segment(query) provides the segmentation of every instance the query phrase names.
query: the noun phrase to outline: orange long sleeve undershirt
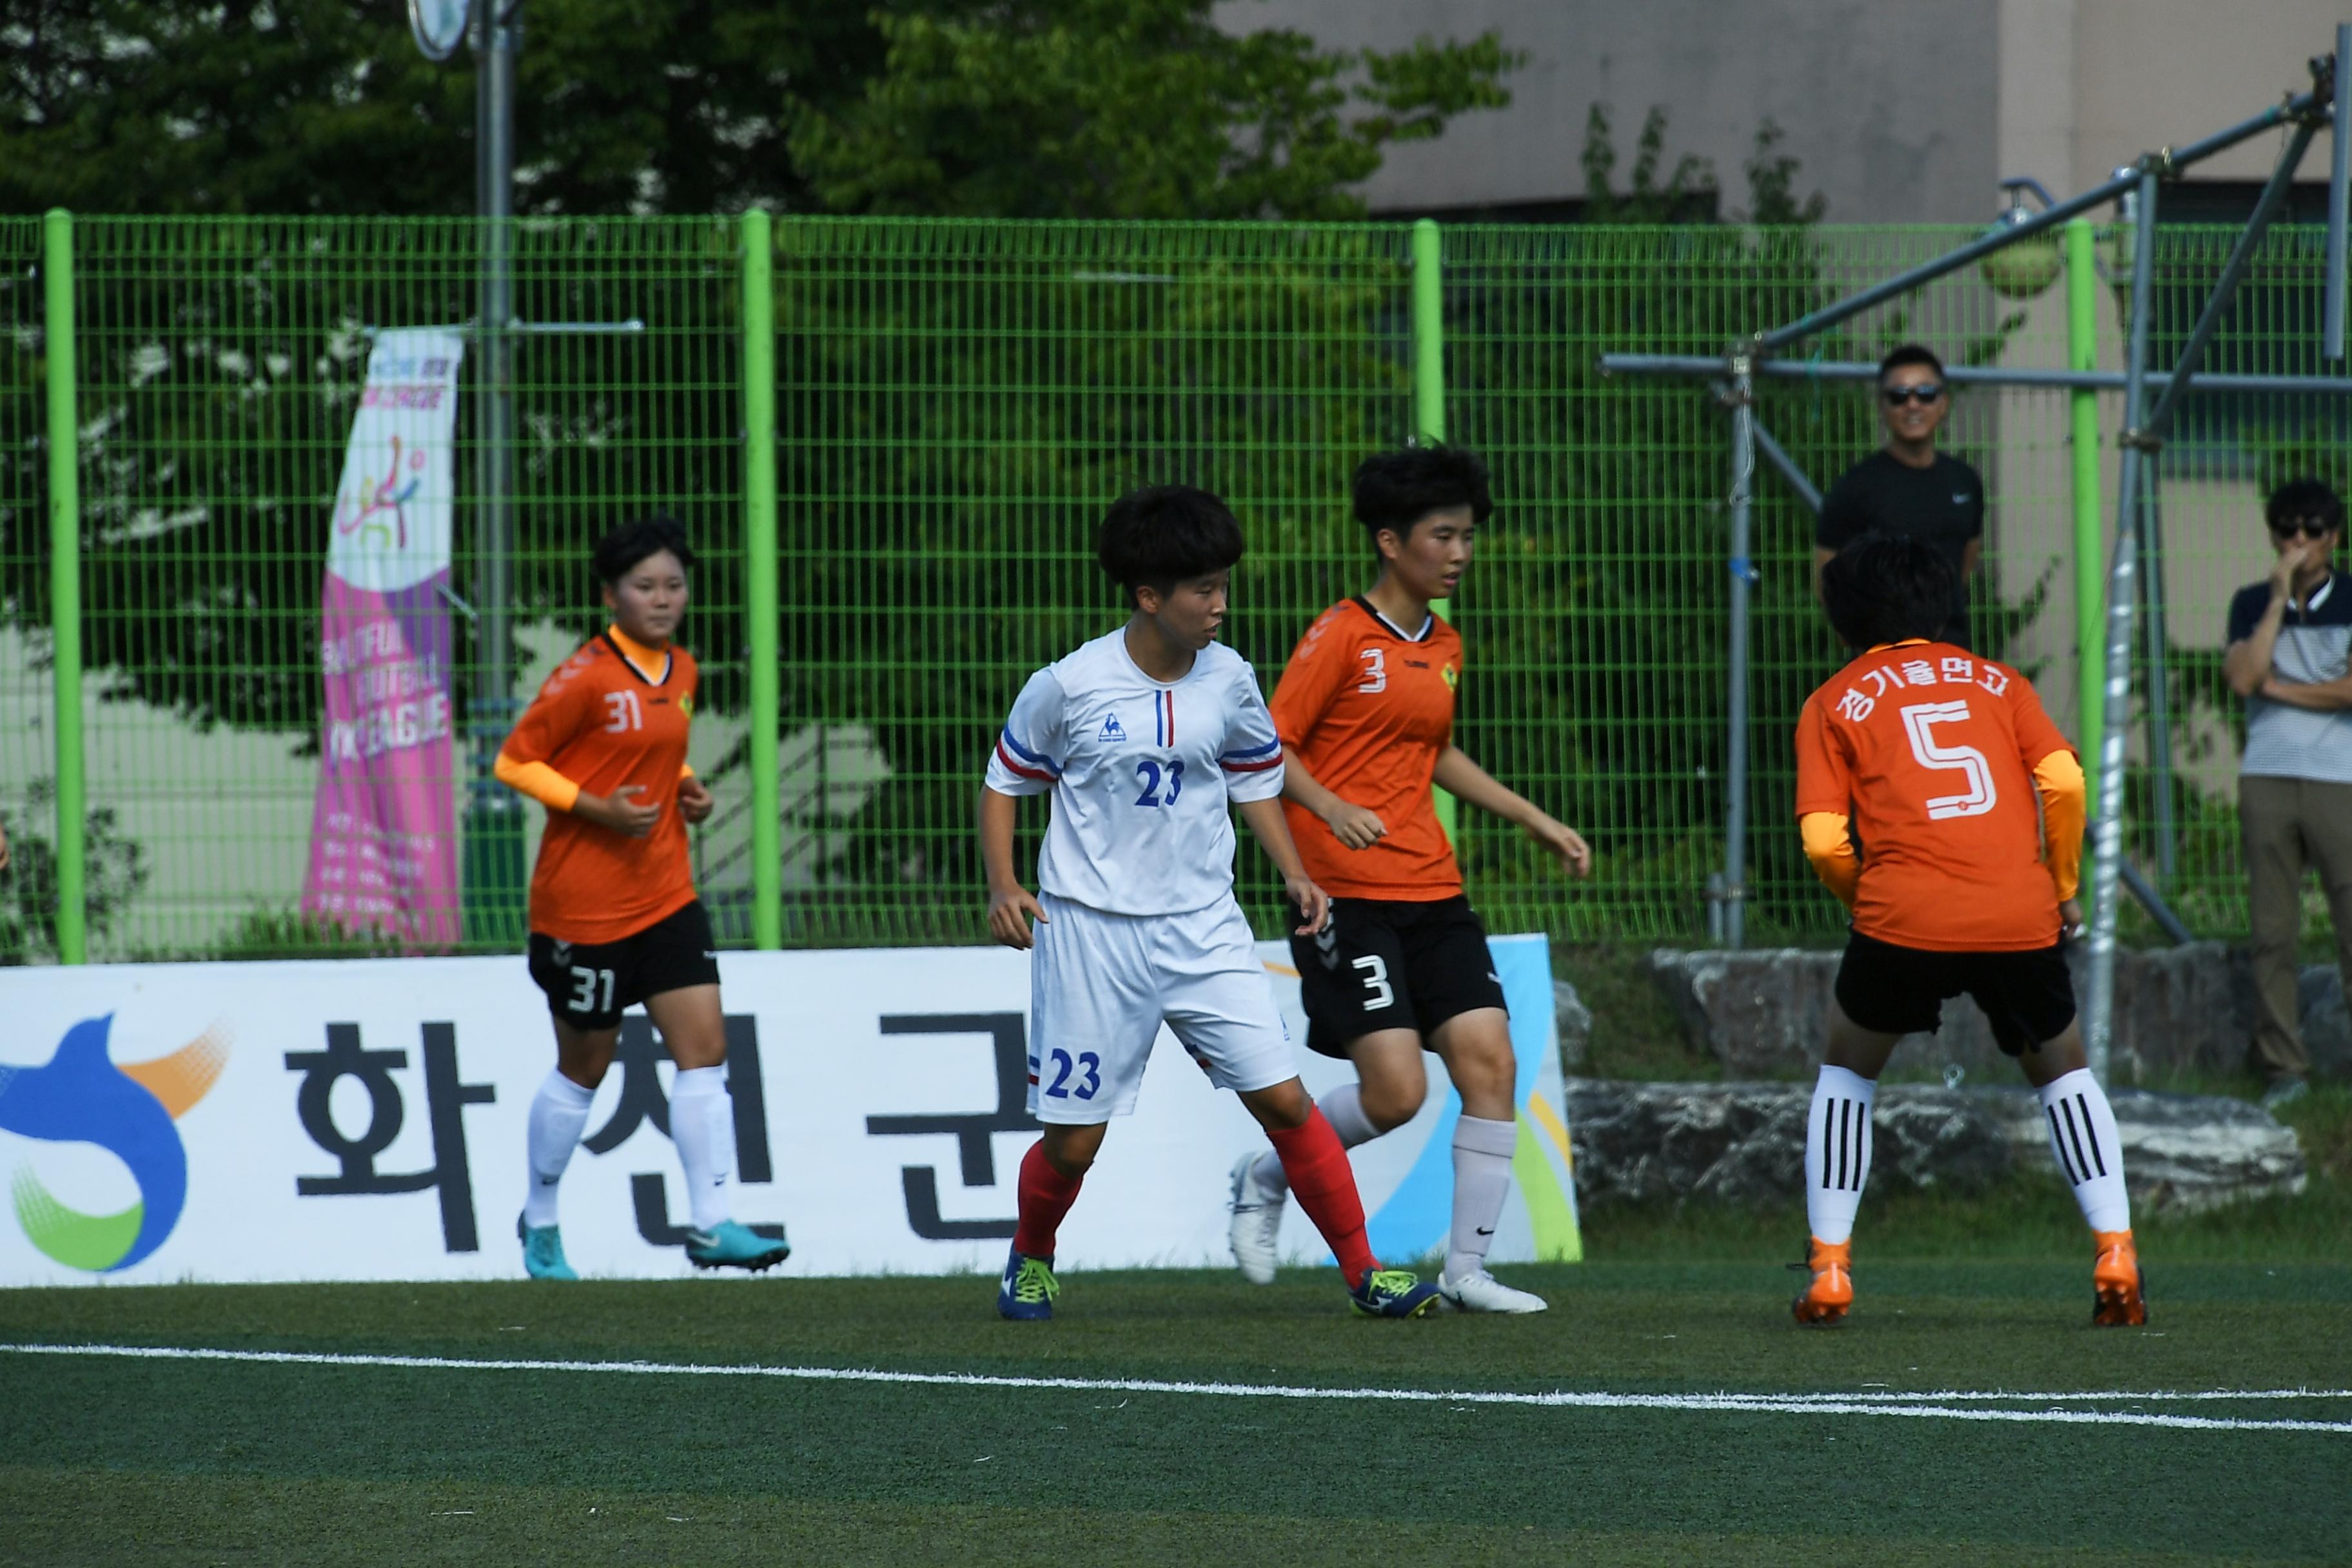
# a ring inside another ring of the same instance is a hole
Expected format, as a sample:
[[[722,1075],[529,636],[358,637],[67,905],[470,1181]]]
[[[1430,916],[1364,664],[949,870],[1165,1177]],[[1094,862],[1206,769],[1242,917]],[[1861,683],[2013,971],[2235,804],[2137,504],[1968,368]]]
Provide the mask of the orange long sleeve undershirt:
[[[2050,753],[2034,765],[2033,777],[2042,805],[2046,860],[2062,901],[2075,898],[2079,890],[2080,868],[2086,808],[2086,779],[2074,752],[2061,750]]]
[[[555,811],[571,812],[581,792],[579,784],[543,762],[519,762],[501,752],[494,763],[494,775],[500,783]],[[690,764],[680,769],[681,779],[696,776]]]
[[[1815,812],[1801,816],[1800,826],[1804,851],[1821,881],[1851,910],[1854,906],[1862,868],[1851,838],[1849,816],[1843,813]]]

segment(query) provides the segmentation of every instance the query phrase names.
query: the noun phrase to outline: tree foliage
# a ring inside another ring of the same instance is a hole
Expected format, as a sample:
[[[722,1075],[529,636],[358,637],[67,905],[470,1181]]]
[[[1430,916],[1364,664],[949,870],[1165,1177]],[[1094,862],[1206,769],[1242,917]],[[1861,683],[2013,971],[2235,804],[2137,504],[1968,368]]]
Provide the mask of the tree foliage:
[[[842,212],[1019,217],[1332,218],[1361,216],[1362,201],[1344,187],[1374,173],[1386,143],[1436,136],[1452,115],[1508,102],[1500,79],[1513,61],[1492,33],[1466,45],[1423,41],[1399,53],[1325,51],[1294,30],[1228,34],[1213,23],[1207,0],[1017,0],[964,15],[876,13],[886,60],[857,99],[835,112],[814,103],[796,107],[789,145],[826,209]]]
[[[1295,31],[1225,33],[1211,22],[1211,0],[528,0],[517,95],[518,212],[530,215],[705,214],[745,207],[1023,216],[1338,216],[1359,209],[1341,187],[1372,173],[1387,142],[1435,136],[1453,114],[1502,104],[1509,58],[1491,35],[1467,46],[1425,42],[1395,53],[1323,50]],[[466,55],[440,66],[422,58],[394,0],[16,0],[0,24],[0,212],[465,215],[474,209],[474,79]]]

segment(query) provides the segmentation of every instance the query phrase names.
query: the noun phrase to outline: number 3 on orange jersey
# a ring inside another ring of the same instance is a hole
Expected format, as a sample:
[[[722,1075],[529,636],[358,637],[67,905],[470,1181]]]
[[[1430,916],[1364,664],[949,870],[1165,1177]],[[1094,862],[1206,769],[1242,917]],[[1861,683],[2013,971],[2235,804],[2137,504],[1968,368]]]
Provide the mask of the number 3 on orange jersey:
[[[1990,813],[1998,799],[1990,763],[1980,749],[1964,744],[1940,744],[1932,731],[1936,724],[1965,722],[1971,715],[1966,700],[1949,701],[1906,706],[1899,710],[1916,759],[1928,770],[1962,772],[1967,781],[1966,794],[1931,797],[1925,803],[1931,821]]]
[[[635,692],[624,689],[604,693],[604,700],[608,710],[607,721],[604,728],[606,733],[620,733],[643,728],[642,711]]]

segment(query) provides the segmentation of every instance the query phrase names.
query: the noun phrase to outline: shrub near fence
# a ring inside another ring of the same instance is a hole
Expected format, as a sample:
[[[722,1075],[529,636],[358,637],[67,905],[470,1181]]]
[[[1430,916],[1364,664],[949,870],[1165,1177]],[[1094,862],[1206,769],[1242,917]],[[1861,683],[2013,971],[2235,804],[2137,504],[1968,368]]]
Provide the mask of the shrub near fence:
[[[1460,737],[1471,752],[1595,839],[1599,874],[1570,888],[1509,829],[1465,812],[1460,835],[1472,891],[1493,926],[1578,940],[1691,940],[1706,931],[1706,877],[1722,862],[1727,456],[1724,418],[1697,383],[1602,378],[1604,350],[1706,353],[1954,244],[1961,230],[1470,227],[1444,231],[1439,312],[1416,321],[1409,226],[1012,224],[783,217],[773,224],[774,433],[744,429],[744,224],[730,219],[533,220],[514,225],[517,312],[527,322],[644,321],[641,333],[525,338],[516,347],[518,690],[599,624],[583,556],[611,521],[657,507],[687,521],[705,558],[687,632],[709,682],[694,755],[723,802],[696,853],[725,941],[749,942],[764,906],[790,945],[970,942],[980,936],[971,805],[992,731],[1028,669],[1117,621],[1117,593],[1092,565],[1091,522],[1129,485],[1181,479],[1225,494],[1250,531],[1229,633],[1270,686],[1306,621],[1370,575],[1344,498],[1354,462],[1415,430],[1414,342],[1442,333],[1446,431],[1488,456],[1502,508],[1453,612],[1469,644]],[[79,812],[89,956],[332,950],[333,937],[291,919],[307,847],[320,695],[314,647],[324,542],[371,328],[469,321],[482,229],[469,221],[74,219],[75,431],[85,777],[58,768],[51,653],[61,576],[50,540],[42,224],[0,220],[0,806],[21,856],[0,926],[0,957],[39,962],[61,951],[57,874],[35,873],[65,811]],[[2169,457],[2165,520],[2176,900],[2208,931],[2242,921],[2229,801],[2233,714],[2210,676],[2227,593],[2260,572],[2256,470],[2334,431],[2334,413],[2273,400],[2214,406]],[[2074,680],[2063,396],[1978,392],[1961,396],[1948,444],[1986,473],[1993,516],[1978,645],[2025,666],[2071,727]],[[1789,822],[1788,723],[1838,657],[1807,591],[1811,514],[1769,473],[1758,480],[1750,931],[1756,941],[1833,939],[1843,917],[1804,869]],[[1966,273],[1860,319],[1808,352],[1865,359],[1910,336],[1972,363],[2063,363],[2063,307],[2003,300]],[[1874,411],[1853,385],[1765,381],[1759,416],[1821,486],[1875,443]],[[2234,368],[2309,371],[2294,302],[2316,278],[2313,233],[2276,230],[2227,348]],[[2159,335],[2214,267],[2213,235],[2164,230]],[[478,441],[461,407],[456,582],[478,610]],[[775,625],[750,626],[742,563],[755,531],[772,526],[779,565]],[[754,755],[746,661],[772,645],[779,668],[776,755]],[[751,853],[750,782],[766,771],[782,804],[779,854]],[[1277,929],[1271,878],[1245,849],[1244,894],[1262,931]],[[773,439],[774,511],[746,491],[747,451]],[[2136,773],[2135,855],[2157,866],[2148,773]],[[459,619],[458,710],[481,680],[472,623]]]

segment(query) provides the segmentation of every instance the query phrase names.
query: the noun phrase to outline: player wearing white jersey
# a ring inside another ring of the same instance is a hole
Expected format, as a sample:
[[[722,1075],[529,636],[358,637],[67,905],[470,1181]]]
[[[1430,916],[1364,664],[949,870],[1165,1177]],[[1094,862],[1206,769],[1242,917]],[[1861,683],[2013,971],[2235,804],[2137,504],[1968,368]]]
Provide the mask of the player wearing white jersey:
[[[1382,1269],[1367,1244],[1363,1209],[1343,1147],[1300,1083],[1276,1002],[1233,891],[1234,810],[1238,810],[1276,865],[1309,934],[1326,921],[1328,899],[1307,876],[1282,816],[1282,752],[1250,666],[1214,639],[1226,610],[1228,573],[1244,550],[1238,524],[1218,497],[1187,486],[1133,490],[1113,506],[1100,528],[1097,559],[1130,596],[1128,624],[1034,674],[1023,689],[989,763],[978,814],[992,936],[1014,949],[1034,950],[1028,1109],[1045,1127],[1019,1168],[1019,1221],[997,1303],[1007,1319],[1050,1319],[1059,1287],[1053,1271],[1055,1234],[1101,1144],[1109,1117],[1130,1112],[1154,1038],[1164,1023],[1219,1087],[1233,1089],[1267,1132],[1297,1198],[1338,1258],[1357,1310],[1381,1317],[1416,1317],[1436,1304],[1436,1291],[1407,1271]],[[1017,796],[1050,793],[1053,811],[1039,863],[1040,899],[1021,885],[1013,858]]]

